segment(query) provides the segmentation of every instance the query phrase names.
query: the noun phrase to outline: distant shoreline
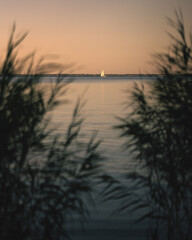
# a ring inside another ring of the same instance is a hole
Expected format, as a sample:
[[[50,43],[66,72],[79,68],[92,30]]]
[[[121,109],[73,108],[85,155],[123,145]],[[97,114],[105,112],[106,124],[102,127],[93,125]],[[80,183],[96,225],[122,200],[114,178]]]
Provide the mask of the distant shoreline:
[[[35,75],[33,76],[51,77],[59,77],[57,76],[66,77],[100,77],[100,74],[12,74],[15,76],[31,76]],[[160,74],[105,74],[106,77],[153,77],[160,76]],[[1,77],[3,75],[1,74],[0,74]]]
[[[100,74],[14,74],[11,76],[20,77],[30,76],[47,77],[101,77]],[[105,74],[105,77],[159,77],[164,76],[161,74]],[[183,77],[187,77],[192,78],[192,74],[179,74],[176,76]],[[4,75],[0,74],[0,78],[1,77]]]

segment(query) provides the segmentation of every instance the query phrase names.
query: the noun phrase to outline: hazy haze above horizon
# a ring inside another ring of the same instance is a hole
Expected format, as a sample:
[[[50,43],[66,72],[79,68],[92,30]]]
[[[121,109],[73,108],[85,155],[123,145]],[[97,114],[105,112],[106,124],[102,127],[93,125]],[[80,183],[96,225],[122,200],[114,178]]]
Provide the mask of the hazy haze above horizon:
[[[192,0],[35,0],[31,1],[17,0],[4,0],[0,2],[0,21],[1,37],[0,41],[1,51],[0,55],[1,59],[7,43],[13,22],[16,22],[18,32],[30,31],[26,39],[22,44],[21,55],[36,49],[39,55],[44,54],[55,54],[59,55],[59,61],[66,63],[74,62],[76,65],[75,73],[100,73],[102,68],[107,73],[155,73],[154,64],[150,64],[152,60],[151,53],[165,49],[169,44],[170,40],[165,31],[171,29],[167,24],[165,16],[173,18],[175,8],[181,7],[183,13],[187,32],[192,29],[192,19],[191,15],[192,7]]]

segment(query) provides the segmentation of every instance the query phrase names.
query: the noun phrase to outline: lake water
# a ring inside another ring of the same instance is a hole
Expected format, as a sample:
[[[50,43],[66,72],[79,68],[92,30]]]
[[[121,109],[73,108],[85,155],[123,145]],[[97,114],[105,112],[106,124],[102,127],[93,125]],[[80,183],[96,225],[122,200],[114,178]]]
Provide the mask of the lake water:
[[[72,113],[78,98],[81,98],[85,103],[84,107],[82,108],[81,113],[84,119],[84,122],[82,130],[82,137],[86,138],[91,136],[92,134],[97,133],[97,139],[102,141],[100,147],[101,151],[106,158],[107,159],[103,162],[105,170],[115,175],[118,175],[130,168],[131,160],[127,158],[128,153],[126,151],[122,151],[122,146],[125,139],[118,138],[121,132],[112,128],[121,122],[116,117],[125,116],[128,110],[124,108],[129,102],[129,93],[133,87],[135,82],[140,82],[144,80],[137,78],[131,78],[121,77],[117,78],[113,77],[107,77],[103,78],[99,77],[78,77],[67,87],[68,89],[67,93],[62,97],[70,102],[60,106],[54,112],[52,123],[53,123],[53,128],[56,128],[56,133],[60,134],[64,134],[69,122],[70,122]]]
[[[53,123],[52,127],[56,128],[56,132],[60,134],[64,134],[68,124],[70,121],[73,110],[78,98],[83,98],[85,104],[81,112],[85,120],[82,130],[82,138],[87,138],[96,132],[98,133],[97,138],[103,141],[101,142],[100,149],[105,158],[102,164],[103,169],[115,177],[120,178],[122,174],[131,170],[134,164],[129,152],[122,150],[122,146],[125,140],[126,139],[119,138],[120,132],[112,128],[121,122],[115,117],[120,116],[125,116],[128,110],[125,109],[125,103],[130,102],[130,94],[126,91],[132,91],[135,82],[142,82],[148,79],[121,77],[108,77],[104,78],[98,77],[77,77],[68,87],[67,94],[62,97],[68,100],[68,103],[57,108],[54,112],[52,123]],[[91,207],[91,219],[87,222],[85,222],[85,232],[83,233],[77,219],[71,230],[70,228],[72,238],[76,240],[108,239],[112,240],[139,239],[145,239],[143,234],[146,234],[146,224],[134,225],[132,221],[136,216],[129,213],[121,214],[111,217],[112,212],[114,211],[118,204],[113,202],[101,203],[96,198],[96,209]]]

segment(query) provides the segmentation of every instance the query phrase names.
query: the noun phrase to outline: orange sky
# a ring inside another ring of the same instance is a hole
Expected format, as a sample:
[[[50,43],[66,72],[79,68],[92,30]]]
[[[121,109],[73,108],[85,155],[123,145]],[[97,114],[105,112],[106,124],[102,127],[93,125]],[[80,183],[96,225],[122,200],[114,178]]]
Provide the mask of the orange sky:
[[[12,24],[15,20],[19,32],[29,31],[29,35],[22,45],[22,52],[27,52],[36,49],[39,54],[43,54],[47,53],[59,55],[61,63],[68,63],[72,62],[76,63],[77,68],[76,73],[100,73],[102,68],[107,73],[150,73],[155,71],[151,62],[151,53],[164,49],[168,46],[169,40],[165,31],[171,29],[167,26],[165,16],[174,17],[174,8],[182,7],[187,29],[188,31],[192,26],[192,19],[191,15],[192,9],[192,0],[35,0],[31,1],[23,0],[2,0],[0,3],[0,23],[1,35],[0,44],[2,54],[6,47],[6,42],[9,36]]]

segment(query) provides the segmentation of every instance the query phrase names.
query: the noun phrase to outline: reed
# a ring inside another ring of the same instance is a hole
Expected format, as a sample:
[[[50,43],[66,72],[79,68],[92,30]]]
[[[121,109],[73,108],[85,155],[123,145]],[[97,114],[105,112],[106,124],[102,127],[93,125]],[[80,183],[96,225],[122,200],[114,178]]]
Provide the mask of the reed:
[[[132,102],[128,103],[132,110],[125,117],[119,118],[120,123],[116,128],[122,132],[121,136],[126,139],[125,146],[133,152],[132,156],[135,160],[136,170],[128,173],[123,177],[133,184],[130,186],[118,182],[110,178],[108,180],[108,187],[104,194],[104,199],[109,199],[114,198],[122,201],[121,206],[117,211],[123,211],[130,210],[134,211],[141,210],[146,212],[136,221],[149,220],[149,233],[150,239],[184,240],[192,238],[192,167],[192,94],[192,35],[186,36],[183,17],[181,10],[175,12],[176,21],[168,18],[168,22],[176,33],[169,33],[171,43],[168,53],[154,54],[161,76],[154,81],[147,84],[148,89],[146,92],[146,84],[142,85],[136,84],[132,96]]]
[[[66,219],[75,214],[79,214],[83,218],[88,215],[88,210],[85,203],[85,195],[91,199],[91,194],[93,183],[92,179],[98,174],[101,156],[98,150],[99,143],[93,135],[87,142],[83,143],[79,140],[83,118],[81,115],[82,102],[78,100],[73,112],[72,119],[64,136],[56,136],[49,129],[49,125],[51,120],[50,115],[52,111],[56,108],[58,104],[62,104],[59,100],[59,96],[66,93],[66,86],[70,81],[63,79],[60,74],[55,84],[47,92],[40,83],[40,76],[45,73],[61,73],[61,69],[65,69],[71,66],[47,61],[43,58],[36,62],[34,53],[28,55],[22,59],[18,57],[18,48],[20,44],[25,38],[27,34],[25,33],[18,38],[15,35],[15,26],[14,24],[9,41],[5,58],[0,69],[1,74],[0,85],[0,201],[0,239],[6,240],[15,239],[47,239],[69,239],[66,228]],[[18,75],[18,73],[26,73],[23,75]]]

